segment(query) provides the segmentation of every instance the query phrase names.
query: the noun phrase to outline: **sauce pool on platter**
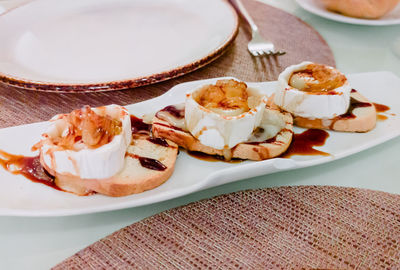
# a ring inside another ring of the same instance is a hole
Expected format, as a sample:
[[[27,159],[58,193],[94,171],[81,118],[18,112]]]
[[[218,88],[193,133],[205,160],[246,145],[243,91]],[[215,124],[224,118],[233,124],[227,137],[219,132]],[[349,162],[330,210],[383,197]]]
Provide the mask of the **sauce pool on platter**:
[[[315,146],[323,146],[328,138],[330,134],[324,130],[318,129],[310,129],[298,134],[295,133],[291,144],[285,153],[281,157],[285,158],[289,158],[295,155],[313,155],[330,156],[329,153],[314,149]]]
[[[388,119],[389,118],[388,115],[383,114],[386,113],[389,109],[390,111],[390,107],[383,104],[373,103],[374,106],[378,114],[377,115],[377,120],[380,121],[384,121]],[[394,116],[392,113],[391,116]]]
[[[34,182],[43,184],[55,189],[61,191],[63,190],[55,185],[54,180],[54,176],[50,175],[43,167],[40,163],[40,159],[39,155],[30,157],[19,155],[13,155],[1,150],[0,149],[0,154],[3,158],[0,159],[0,163],[3,168],[12,173],[18,175],[22,175],[30,180]]]

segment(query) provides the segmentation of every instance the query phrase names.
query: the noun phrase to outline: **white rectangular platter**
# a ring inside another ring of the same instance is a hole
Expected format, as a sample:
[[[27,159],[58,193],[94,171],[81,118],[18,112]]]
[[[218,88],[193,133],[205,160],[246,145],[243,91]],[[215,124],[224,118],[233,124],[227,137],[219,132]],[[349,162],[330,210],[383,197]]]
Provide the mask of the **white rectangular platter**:
[[[175,171],[171,178],[158,188],[139,194],[116,198],[101,195],[79,196],[55,190],[42,184],[34,183],[22,176],[11,174],[0,167],[0,215],[7,216],[62,216],[83,214],[114,210],[145,205],[167,200],[219,185],[257,176],[283,171],[312,166],[333,161],[351,155],[380,144],[400,135],[400,79],[392,73],[386,72],[375,72],[371,73],[355,74],[348,77],[352,86],[373,102],[387,105],[391,108],[387,113],[388,119],[384,121],[378,121],[375,129],[367,133],[351,133],[331,132],[324,146],[315,148],[332,154],[329,156],[294,156],[289,159],[277,158],[258,162],[248,161],[237,163],[215,162],[208,162],[191,157],[183,151],[178,155]],[[2,129],[0,131],[0,149],[13,154],[34,155],[30,150],[31,146],[39,140],[41,134],[45,129],[47,122],[33,124]],[[199,85],[216,81],[216,79],[198,81],[177,85],[162,96],[126,107],[133,114],[139,117],[145,114],[154,112],[168,105],[184,102],[186,92],[194,89]],[[251,87],[257,87],[268,95],[274,92],[275,82],[263,82],[261,83],[247,83]],[[400,185],[396,184],[389,191],[400,194]],[[295,128],[297,134],[304,129]]]

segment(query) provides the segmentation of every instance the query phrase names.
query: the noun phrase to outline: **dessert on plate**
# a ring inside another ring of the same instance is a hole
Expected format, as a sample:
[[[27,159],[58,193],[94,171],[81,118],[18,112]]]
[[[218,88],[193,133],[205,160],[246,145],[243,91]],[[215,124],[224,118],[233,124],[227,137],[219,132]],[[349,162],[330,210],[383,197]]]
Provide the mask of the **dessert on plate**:
[[[345,75],[336,69],[328,66],[309,62],[304,62],[297,65],[289,66],[279,75],[277,88],[275,93],[269,100],[269,105],[274,104],[283,110],[292,114],[294,118],[294,124],[298,126],[307,128],[328,129],[339,131],[356,132],[366,132],[374,128],[376,123],[376,111],[374,105],[370,102],[356,90],[352,89]]]
[[[53,176],[56,185],[63,190],[81,195],[85,195],[95,192],[111,196],[123,196],[140,192],[157,187],[169,178],[173,171],[178,149],[174,142],[153,138],[150,133],[151,125],[145,124],[142,120],[130,115],[125,108],[117,105],[110,105],[91,109],[88,105],[81,109],[75,110],[68,114],[59,114],[52,118],[48,129],[42,136],[42,140],[33,147],[40,151],[40,162],[47,172]]]
[[[256,160],[262,160],[278,156],[287,150],[292,138],[292,118],[289,113],[281,112],[278,107],[272,108],[267,105],[267,98],[258,89],[250,88],[243,82],[232,79],[228,80],[219,80],[214,84],[202,86],[187,94],[185,104],[171,105],[157,112],[153,120],[153,136],[167,139],[190,151],[197,151],[212,155],[222,156],[227,160],[234,158]]]

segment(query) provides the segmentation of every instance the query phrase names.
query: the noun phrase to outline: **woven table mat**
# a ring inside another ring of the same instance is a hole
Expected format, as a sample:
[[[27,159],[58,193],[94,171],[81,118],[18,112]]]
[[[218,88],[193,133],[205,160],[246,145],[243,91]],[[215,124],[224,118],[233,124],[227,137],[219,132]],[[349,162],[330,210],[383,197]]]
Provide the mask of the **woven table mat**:
[[[298,186],[250,190],[233,193],[197,202],[161,213],[124,228],[82,250],[58,265],[53,269],[302,269],[400,269],[400,196],[371,190],[322,186]]]
[[[66,94],[35,91],[20,89],[2,84],[0,86],[0,128],[17,125],[47,120],[55,114],[69,112],[84,105],[99,106],[115,103],[116,104],[125,105],[138,102],[161,95],[175,85],[182,82],[221,76],[233,76],[246,81],[261,81],[276,80],[280,72],[287,66],[307,60],[334,66],[335,62],[330,48],[319,34],[312,28],[297,18],[283,11],[253,0],[243,1],[259,26],[262,34],[272,40],[278,48],[287,51],[286,55],[277,57],[265,58],[252,58],[247,50],[247,44],[250,38],[249,27],[242,21],[240,25],[239,33],[235,41],[225,54],[209,65],[179,78],[139,88],[109,92],[89,93],[70,93]]]

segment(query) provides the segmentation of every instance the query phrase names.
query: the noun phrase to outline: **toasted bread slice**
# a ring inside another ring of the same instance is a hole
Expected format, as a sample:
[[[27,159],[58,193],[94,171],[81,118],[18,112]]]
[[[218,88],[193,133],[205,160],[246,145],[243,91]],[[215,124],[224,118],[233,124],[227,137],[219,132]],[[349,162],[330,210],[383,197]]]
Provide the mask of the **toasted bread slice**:
[[[311,119],[300,117],[294,116],[294,125],[301,127],[307,128],[322,129],[328,129],[337,131],[350,132],[366,132],[371,130],[375,127],[376,123],[376,110],[374,106],[370,101],[355,90],[352,90],[351,95],[351,99],[350,106],[346,114],[341,115],[331,119]]]
[[[162,184],[172,175],[178,151],[178,147],[174,142],[166,140],[164,141],[151,140],[149,134],[134,134],[132,142],[128,148],[126,153],[124,167],[118,174],[110,178],[104,179],[81,179],[77,177],[66,175],[58,175],[49,168],[44,167],[49,173],[55,176],[55,182],[57,186],[64,190],[80,195],[86,195],[95,192],[114,197],[124,196],[145,191],[156,187]]]
[[[285,152],[290,144],[292,139],[293,131],[293,121],[291,115],[288,113],[282,113],[279,111],[275,111],[276,114],[281,114],[286,124],[284,128],[279,131],[275,137],[262,142],[240,143],[233,148],[220,150],[204,145],[189,132],[181,128],[175,126],[171,123],[163,119],[161,119],[156,115],[153,119],[153,123],[152,132],[155,137],[164,138],[173,141],[178,145],[190,151],[196,151],[205,153],[211,155],[216,155],[223,156],[227,159],[233,158],[255,160],[257,161],[276,157]]]

